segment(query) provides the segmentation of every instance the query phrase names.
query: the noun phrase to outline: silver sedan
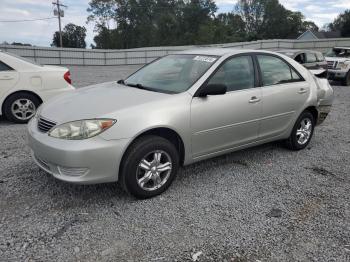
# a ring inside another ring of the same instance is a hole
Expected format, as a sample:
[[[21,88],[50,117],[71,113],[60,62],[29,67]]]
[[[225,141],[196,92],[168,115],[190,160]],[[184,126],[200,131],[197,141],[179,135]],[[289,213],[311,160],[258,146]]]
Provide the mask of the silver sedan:
[[[35,116],[28,125],[29,145],[32,150],[34,161],[43,169],[58,179],[74,183],[89,184],[119,181],[126,191],[138,198],[148,198],[159,194],[168,188],[174,179],[180,165],[186,165],[233,151],[277,140],[285,140],[287,147],[293,150],[299,150],[305,148],[311,140],[315,126],[325,120],[331,108],[333,97],[333,91],[326,79],[318,79],[302,66],[293,60],[283,55],[265,51],[222,49],[197,49],[166,56],[145,66],[124,80],[96,85],[80,89],[68,94],[57,97],[42,105]]]

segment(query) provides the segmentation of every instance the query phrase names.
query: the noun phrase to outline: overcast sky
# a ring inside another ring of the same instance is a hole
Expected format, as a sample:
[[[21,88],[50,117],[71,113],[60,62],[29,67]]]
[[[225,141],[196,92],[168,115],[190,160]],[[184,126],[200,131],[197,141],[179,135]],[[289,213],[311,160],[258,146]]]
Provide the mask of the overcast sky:
[[[28,43],[39,46],[49,46],[52,41],[53,32],[58,30],[58,23],[56,19],[16,23],[2,22],[1,21],[43,18],[52,17],[53,13],[52,0],[0,0],[0,43],[4,41],[11,42],[17,42]],[[291,10],[300,11],[306,16],[307,20],[311,20],[321,27],[326,23],[332,22],[337,15],[347,9],[350,9],[350,0],[279,0],[285,7]],[[69,7],[65,11],[65,16],[62,20],[63,26],[68,23],[72,23],[86,27],[88,31],[86,40],[89,47],[93,40],[93,23],[86,24],[87,10],[89,0],[60,0]],[[236,0],[216,0],[220,12],[227,12],[232,11]]]

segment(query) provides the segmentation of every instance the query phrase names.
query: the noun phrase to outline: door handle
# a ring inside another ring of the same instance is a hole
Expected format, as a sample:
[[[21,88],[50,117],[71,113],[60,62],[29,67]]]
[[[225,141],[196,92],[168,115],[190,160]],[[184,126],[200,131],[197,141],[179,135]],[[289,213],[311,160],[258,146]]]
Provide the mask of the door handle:
[[[260,99],[255,96],[251,97],[251,99],[249,101],[249,103],[256,103],[260,101],[262,99]]]
[[[14,78],[10,76],[2,76],[4,77],[0,77],[0,80],[10,80]]]
[[[304,88],[299,88],[301,89],[297,92],[300,94],[303,94],[307,92],[308,91]]]

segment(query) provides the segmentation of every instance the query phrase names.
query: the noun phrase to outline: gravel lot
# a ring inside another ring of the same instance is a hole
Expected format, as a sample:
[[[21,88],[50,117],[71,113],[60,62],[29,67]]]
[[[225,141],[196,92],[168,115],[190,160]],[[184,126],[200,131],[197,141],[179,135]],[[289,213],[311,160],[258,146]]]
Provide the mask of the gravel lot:
[[[15,125],[0,119],[0,261],[190,261],[198,257],[199,261],[350,261],[350,163],[350,87],[334,86],[336,98],[332,112],[324,124],[318,127],[308,149],[298,152],[287,151],[280,143],[272,143],[198,163],[181,169],[173,185],[161,196],[148,200],[138,201],[124,194],[117,184],[86,186],[71,185],[54,179],[38,168],[31,159],[26,144],[25,125]],[[77,86],[120,79],[139,66],[127,67],[71,67],[73,80]]]

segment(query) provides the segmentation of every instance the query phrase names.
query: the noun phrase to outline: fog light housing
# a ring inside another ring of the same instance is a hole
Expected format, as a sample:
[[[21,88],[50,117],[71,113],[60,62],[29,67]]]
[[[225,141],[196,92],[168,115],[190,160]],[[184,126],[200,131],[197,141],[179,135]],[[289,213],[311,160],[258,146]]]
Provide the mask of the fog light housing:
[[[67,167],[57,166],[57,168],[60,174],[65,176],[76,177],[82,176],[86,174],[89,170],[88,168],[80,167]]]

